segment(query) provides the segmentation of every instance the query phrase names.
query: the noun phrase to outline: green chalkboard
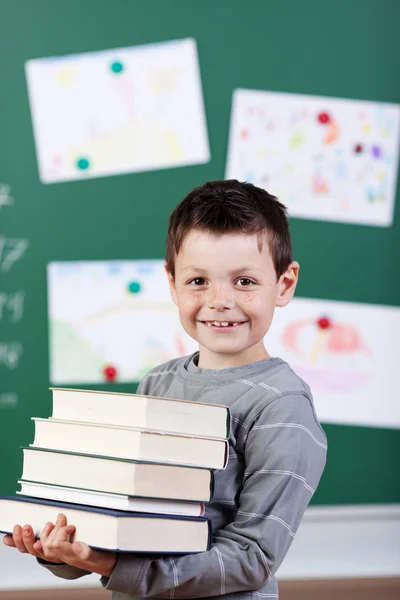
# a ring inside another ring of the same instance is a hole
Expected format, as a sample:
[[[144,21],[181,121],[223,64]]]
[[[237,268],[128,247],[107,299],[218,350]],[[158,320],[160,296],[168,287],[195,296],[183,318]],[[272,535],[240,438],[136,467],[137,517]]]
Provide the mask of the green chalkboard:
[[[329,0],[322,3],[318,0],[276,2],[272,0],[203,0],[198,2],[183,0],[70,0],[66,2],[47,0],[0,0],[0,235],[0,494],[13,494],[21,471],[20,445],[28,445],[34,436],[30,417],[50,415],[46,266],[49,261],[163,258],[167,218],[175,204],[195,185],[224,176],[232,92],[237,87],[392,102],[400,102],[400,48],[398,31],[400,4],[395,0]],[[211,149],[211,161],[201,165],[45,185],[39,180],[23,64],[29,59],[117,48],[190,37],[197,40]],[[400,220],[397,209],[392,228],[384,228],[292,219],[291,224],[295,255],[302,265],[298,296],[400,306],[400,287],[394,258],[399,254]],[[329,440],[328,464],[319,489],[312,502],[319,504],[400,502],[400,481],[397,464],[400,453],[400,430],[325,425]],[[118,391],[135,391],[137,384],[109,386]]]

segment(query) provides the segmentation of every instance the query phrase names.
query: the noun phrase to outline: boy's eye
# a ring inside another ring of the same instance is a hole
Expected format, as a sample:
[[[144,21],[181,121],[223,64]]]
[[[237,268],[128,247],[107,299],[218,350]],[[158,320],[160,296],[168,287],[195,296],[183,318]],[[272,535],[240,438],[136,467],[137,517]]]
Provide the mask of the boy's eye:
[[[236,283],[240,286],[238,287],[249,287],[255,283],[250,279],[248,278],[239,278]]]
[[[199,277],[197,278],[192,279],[189,283],[194,286],[200,286],[204,285],[206,279]]]

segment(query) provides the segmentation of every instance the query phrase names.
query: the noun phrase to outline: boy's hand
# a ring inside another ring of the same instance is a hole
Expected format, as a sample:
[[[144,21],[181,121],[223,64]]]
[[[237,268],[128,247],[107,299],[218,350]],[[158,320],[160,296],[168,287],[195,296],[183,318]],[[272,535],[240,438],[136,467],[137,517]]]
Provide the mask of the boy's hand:
[[[43,560],[50,560],[44,554],[43,548],[40,540],[36,540],[32,527],[28,525],[22,527],[19,525],[15,525],[13,529],[13,535],[4,535],[3,542],[6,546],[15,548],[22,553],[28,553]],[[54,557],[54,563],[59,564],[64,561],[57,561]]]
[[[42,532],[39,541],[35,541],[34,532],[28,524],[22,528],[18,525],[14,526],[13,535],[4,536],[4,544],[10,547],[15,547],[22,553],[28,553],[43,560],[58,564],[64,563],[85,570],[109,577],[115,565],[117,557],[116,553],[94,550],[82,542],[70,542],[69,538],[75,530],[75,526],[67,524],[65,515],[59,514],[55,526],[52,522],[47,523]]]

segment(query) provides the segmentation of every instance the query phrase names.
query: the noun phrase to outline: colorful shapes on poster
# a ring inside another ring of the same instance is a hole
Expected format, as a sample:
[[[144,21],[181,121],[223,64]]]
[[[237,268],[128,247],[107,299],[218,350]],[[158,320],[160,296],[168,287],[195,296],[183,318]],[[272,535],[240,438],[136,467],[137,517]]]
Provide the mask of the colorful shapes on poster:
[[[128,286],[128,291],[132,294],[138,294],[141,290],[141,284],[137,281],[131,281]]]
[[[380,158],[382,154],[382,150],[381,149],[378,145],[374,145],[371,150],[372,156],[375,158]]]
[[[393,220],[400,135],[400,106],[394,104],[263,91],[238,89],[234,92],[225,179],[245,180],[250,172],[253,184],[271,190],[284,201],[291,217],[390,227]],[[244,130],[249,131],[246,143],[241,142],[239,133]],[[369,189],[373,190],[380,202],[372,201]],[[384,184],[377,180],[377,173],[384,173]],[[266,119],[261,117],[261,107],[265,110]],[[269,122],[276,126],[272,132],[268,127]],[[390,135],[383,135],[383,129],[390,131]]]
[[[327,329],[331,327],[333,325],[328,317],[322,317],[318,319],[317,324],[320,329]]]
[[[81,158],[77,160],[76,165],[78,169],[83,171],[88,169],[90,166],[90,162],[87,158],[83,157],[81,157]]]
[[[320,112],[318,115],[318,120],[321,124],[325,124],[329,123],[331,119],[329,113],[325,112]]]
[[[325,194],[329,191],[329,187],[328,183],[323,177],[321,174],[315,174],[313,180],[313,189],[314,193],[319,194]]]
[[[303,145],[306,139],[306,135],[305,135],[304,131],[296,131],[292,137],[289,142],[289,146],[292,148],[298,148],[298,147]]]
[[[111,65],[111,67],[110,68],[113,73],[118,74],[122,73],[123,69],[124,71],[124,66],[122,62],[118,61],[114,61]]]
[[[117,370],[114,366],[110,365],[107,365],[103,370],[103,374],[106,381],[110,382],[114,382],[117,378]]]
[[[208,162],[210,155],[196,41],[188,38],[180,40],[56,57],[51,57],[29,60],[26,64],[26,71],[40,179],[44,183],[50,183],[178,167]],[[90,157],[90,167],[77,165],[77,159]],[[56,153],[62,154],[62,161],[55,165],[51,158]]]
[[[339,136],[339,128],[338,124],[334,121],[329,120],[328,124],[328,128],[324,139],[324,145],[329,144],[338,140]]]
[[[153,260],[119,261],[87,261],[51,263],[48,268],[50,336],[50,381],[56,386],[104,384],[108,382],[128,383],[140,381],[146,371],[161,363],[176,357],[178,348],[184,356],[190,354],[198,348],[198,344],[185,332],[180,323],[177,309],[171,299],[167,277],[164,270],[164,260]],[[134,284],[129,293],[128,284]],[[175,340],[180,339],[180,346]]]
[[[68,86],[72,84],[74,80],[74,73],[73,69],[69,68],[63,68],[65,69],[60,69],[56,75],[56,76],[55,80],[57,85],[62,86]]]

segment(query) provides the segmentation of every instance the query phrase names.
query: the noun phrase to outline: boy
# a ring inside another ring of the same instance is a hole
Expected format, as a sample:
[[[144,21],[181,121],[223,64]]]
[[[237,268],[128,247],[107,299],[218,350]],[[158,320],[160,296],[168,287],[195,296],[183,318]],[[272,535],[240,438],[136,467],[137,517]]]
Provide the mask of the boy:
[[[190,192],[170,216],[167,241],[166,268],[173,300],[178,307],[183,328],[199,343],[199,351],[192,356],[172,360],[150,371],[141,382],[138,393],[230,405],[232,419],[228,468],[215,473],[215,496],[205,512],[212,522],[214,535],[212,549],[200,554],[175,557],[138,556],[95,551],[78,542],[70,543],[67,538],[75,529],[60,515],[56,524],[47,523],[39,542],[34,542],[32,528],[15,526],[13,538],[6,535],[5,543],[36,556],[57,576],[74,579],[90,572],[100,573],[103,587],[114,591],[113,600],[150,597],[171,598],[201,598],[232,595],[241,600],[251,595],[263,598],[279,598],[275,574],[292,541],[306,507],[318,484],[326,459],[326,439],[316,417],[310,390],[282,359],[269,357],[264,341],[276,307],[284,307],[294,295],[300,265],[292,260],[290,237],[285,207],[265,191],[249,184],[232,180],[210,182]]]

